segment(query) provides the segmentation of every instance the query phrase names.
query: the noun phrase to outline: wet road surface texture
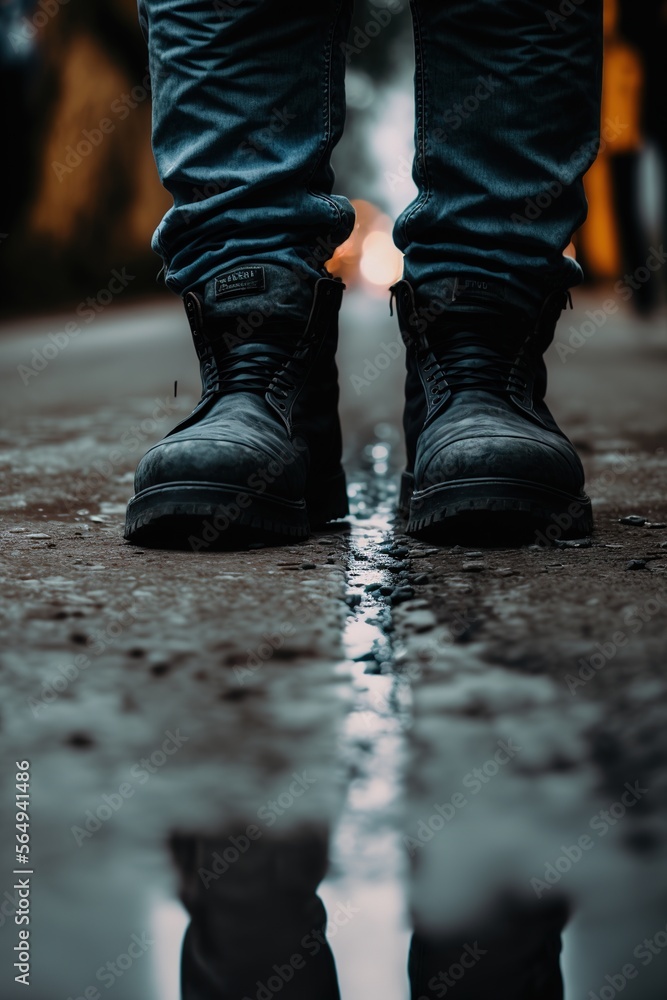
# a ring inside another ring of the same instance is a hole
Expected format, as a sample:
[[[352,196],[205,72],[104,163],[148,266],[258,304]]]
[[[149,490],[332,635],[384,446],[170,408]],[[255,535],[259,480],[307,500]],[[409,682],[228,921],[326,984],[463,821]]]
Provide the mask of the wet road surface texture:
[[[405,1000],[410,915],[429,933],[484,940],[476,931],[499,901],[510,900],[535,912],[562,900],[572,908],[563,957],[568,1000],[664,998],[667,975],[667,686],[665,678],[667,603],[667,335],[663,318],[648,323],[619,310],[592,336],[577,335],[597,300],[582,292],[560,326],[550,360],[550,401],[584,460],[597,523],[594,538],[565,545],[556,524],[549,545],[436,547],[407,537],[393,514],[403,449],[399,433],[403,367],[397,332],[382,303],[349,294],[343,315],[340,364],[351,517],[302,543],[243,552],[163,552],[129,546],[121,536],[134,467],[144,450],[191,409],[199,386],[180,305],[161,302],[105,312],[78,338],[53,340],[69,317],[15,324],[0,333],[2,359],[0,735],[4,765],[0,809],[7,835],[0,875],[0,961],[3,997],[24,996],[14,978],[13,760],[31,760],[32,997],[40,1000],[108,994],[128,1000],[177,1000],[180,944],[188,920],[178,894],[221,913],[217,933],[228,936],[265,885],[262,866],[274,851],[286,851],[293,867],[329,863],[321,893],[344,999]],[[268,977],[258,967],[256,997]]]

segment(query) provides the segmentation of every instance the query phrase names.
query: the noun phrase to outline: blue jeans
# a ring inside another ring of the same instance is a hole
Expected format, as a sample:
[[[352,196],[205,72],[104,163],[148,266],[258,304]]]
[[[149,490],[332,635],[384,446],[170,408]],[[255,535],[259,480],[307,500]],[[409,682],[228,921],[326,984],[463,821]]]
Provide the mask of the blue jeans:
[[[416,151],[414,175],[419,195],[395,223],[395,242],[405,254],[405,277],[428,298],[430,284],[448,278],[502,284],[506,296],[532,310],[552,289],[570,287],[582,279],[580,266],[562,253],[587,213],[582,176],[597,153],[601,78],[601,0],[572,0],[565,6],[545,0],[412,0],[416,50]],[[346,198],[332,193],[334,178],[329,159],[345,123],[345,47],[353,0],[139,0],[140,18],[148,43],[153,90],[153,144],[159,173],[174,202],[154,234],[153,248],[164,258],[166,285],[181,295],[226,268],[258,259],[314,277],[353,228],[354,212]],[[393,3],[376,9],[379,31]]]

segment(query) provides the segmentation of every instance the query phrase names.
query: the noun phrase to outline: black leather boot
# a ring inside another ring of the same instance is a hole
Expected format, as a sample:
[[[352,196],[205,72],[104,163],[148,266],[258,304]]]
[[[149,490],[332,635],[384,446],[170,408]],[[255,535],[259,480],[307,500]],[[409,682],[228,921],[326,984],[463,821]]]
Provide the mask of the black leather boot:
[[[409,533],[438,541],[477,540],[500,544],[509,541],[549,541],[587,536],[592,530],[591,504],[584,492],[584,472],[575,448],[559,428],[544,401],[547,374],[542,355],[553,339],[556,321],[569,296],[561,291],[547,297],[537,319],[529,320],[523,310],[493,300],[472,289],[469,294],[454,285],[441,300],[419,303],[409,282],[401,281],[391,289],[397,303],[401,332],[407,348],[406,402],[404,420],[408,460],[402,483],[400,505]]]
[[[187,292],[184,302],[200,364],[203,394],[195,410],[142,458],[135,474],[135,495],[128,504],[125,538],[142,545],[185,546],[197,550],[213,547],[236,548],[254,541],[286,542],[308,536],[311,527],[347,515],[346,483],[341,464],[341,430],[337,411],[338,384],[335,360],[338,314],[344,286],[341,281],[324,277],[308,287],[283,267],[253,264],[220,274],[207,283],[202,294]],[[294,313],[306,315],[310,307],[309,319],[294,319]]]

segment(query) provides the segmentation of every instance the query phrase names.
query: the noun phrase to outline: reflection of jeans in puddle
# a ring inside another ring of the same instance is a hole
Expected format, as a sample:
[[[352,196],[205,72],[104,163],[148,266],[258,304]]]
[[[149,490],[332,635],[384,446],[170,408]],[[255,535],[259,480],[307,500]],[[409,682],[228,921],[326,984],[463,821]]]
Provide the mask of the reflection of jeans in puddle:
[[[327,834],[309,831],[285,841],[260,840],[252,843],[245,853],[230,851],[230,837],[181,841],[176,844],[176,855],[183,879],[182,898],[192,917],[184,942],[182,964],[182,1000],[268,1000],[277,995],[283,1000],[339,1000],[339,991],[333,958],[325,937],[327,917],[316,890],[327,868]],[[225,869],[224,858],[239,857]],[[223,862],[215,863],[216,852]]]
[[[509,902],[499,906],[477,925],[452,934],[448,938],[435,937],[419,932],[414,933],[410,950],[409,967],[412,1000],[436,1000],[450,995],[458,1000],[563,1000],[563,986],[560,968],[561,934],[567,918],[566,906],[537,903],[523,909]]]
[[[182,897],[192,917],[182,950],[182,1000],[288,1000],[340,1000],[334,959],[325,940],[326,911],[315,893],[328,865],[326,832],[308,830],[295,835],[290,841],[254,841],[245,852],[230,851],[230,837],[179,840],[174,849],[182,877]],[[412,1000],[433,1000],[451,995],[460,1000],[561,1000],[563,992],[559,962],[561,932],[566,919],[566,908],[541,903],[522,909],[507,903],[477,926],[442,939],[415,932],[408,961]]]

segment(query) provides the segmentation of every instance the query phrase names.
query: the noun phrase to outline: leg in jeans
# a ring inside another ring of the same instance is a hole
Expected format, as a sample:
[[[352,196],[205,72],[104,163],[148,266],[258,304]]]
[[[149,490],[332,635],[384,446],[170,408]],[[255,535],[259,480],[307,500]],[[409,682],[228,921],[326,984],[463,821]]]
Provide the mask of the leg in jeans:
[[[311,526],[346,515],[347,501],[342,467],[336,366],[337,316],[343,284],[328,277],[323,266],[353,227],[354,213],[346,199],[332,195],[330,155],[344,124],[344,50],[352,9],[352,0],[295,0],[287,6],[276,0],[140,0],[140,17],[148,43],[154,107],[153,144],[160,177],[175,201],[155,233],[154,246],[164,258],[167,286],[183,296],[201,368],[202,398],[194,412],[141,460],[135,478],[135,494],[128,507],[125,537],[139,544],[237,547],[259,541],[287,541],[306,536]]]
[[[581,0],[568,16],[557,16],[543,0],[450,0],[446,5],[435,0],[413,0],[413,13],[418,65],[416,81],[417,122],[415,175],[420,196],[397,220],[395,234],[398,245],[406,254],[406,277],[418,291],[422,285],[446,277],[503,283],[510,296],[528,307],[540,302],[550,290],[577,285],[582,277],[578,263],[562,254],[586,216],[586,203],[582,179],[598,150],[602,51],[601,0]]]
[[[352,5],[350,0],[293,0],[287,8],[277,0],[139,0],[140,19],[148,44],[153,93],[153,147],[160,178],[175,201],[156,231],[153,248],[165,258],[167,285],[180,295],[223,270],[254,258],[310,270],[314,280],[321,275],[321,265],[348,236],[355,220],[353,210],[345,198],[332,195],[331,151],[342,133],[345,111],[343,42],[347,36]],[[314,267],[312,254],[326,244],[326,255]]]
[[[401,502],[412,533],[440,534],[474,521],[477,527],[488,526],[497,538],[499,525],[579,537],[591,531],[590,503],[584,493],[582,463],[544,405],[546,379],[542,356],[553,337],[555,322],[566,300],[565,290],[582,279],[579,264],[562,254],[587,211],[581,177],[597,153],[601,78],[602,0],[585,0],[564,17],[538,0],[450,0],[412,0],[417,58],[416,87],[417,114],[415,175],[419,196],[397,221],[394,238],[405,253],[405,280],[395,287],[402,331],[408,347],[407,426],[408,465]]]

